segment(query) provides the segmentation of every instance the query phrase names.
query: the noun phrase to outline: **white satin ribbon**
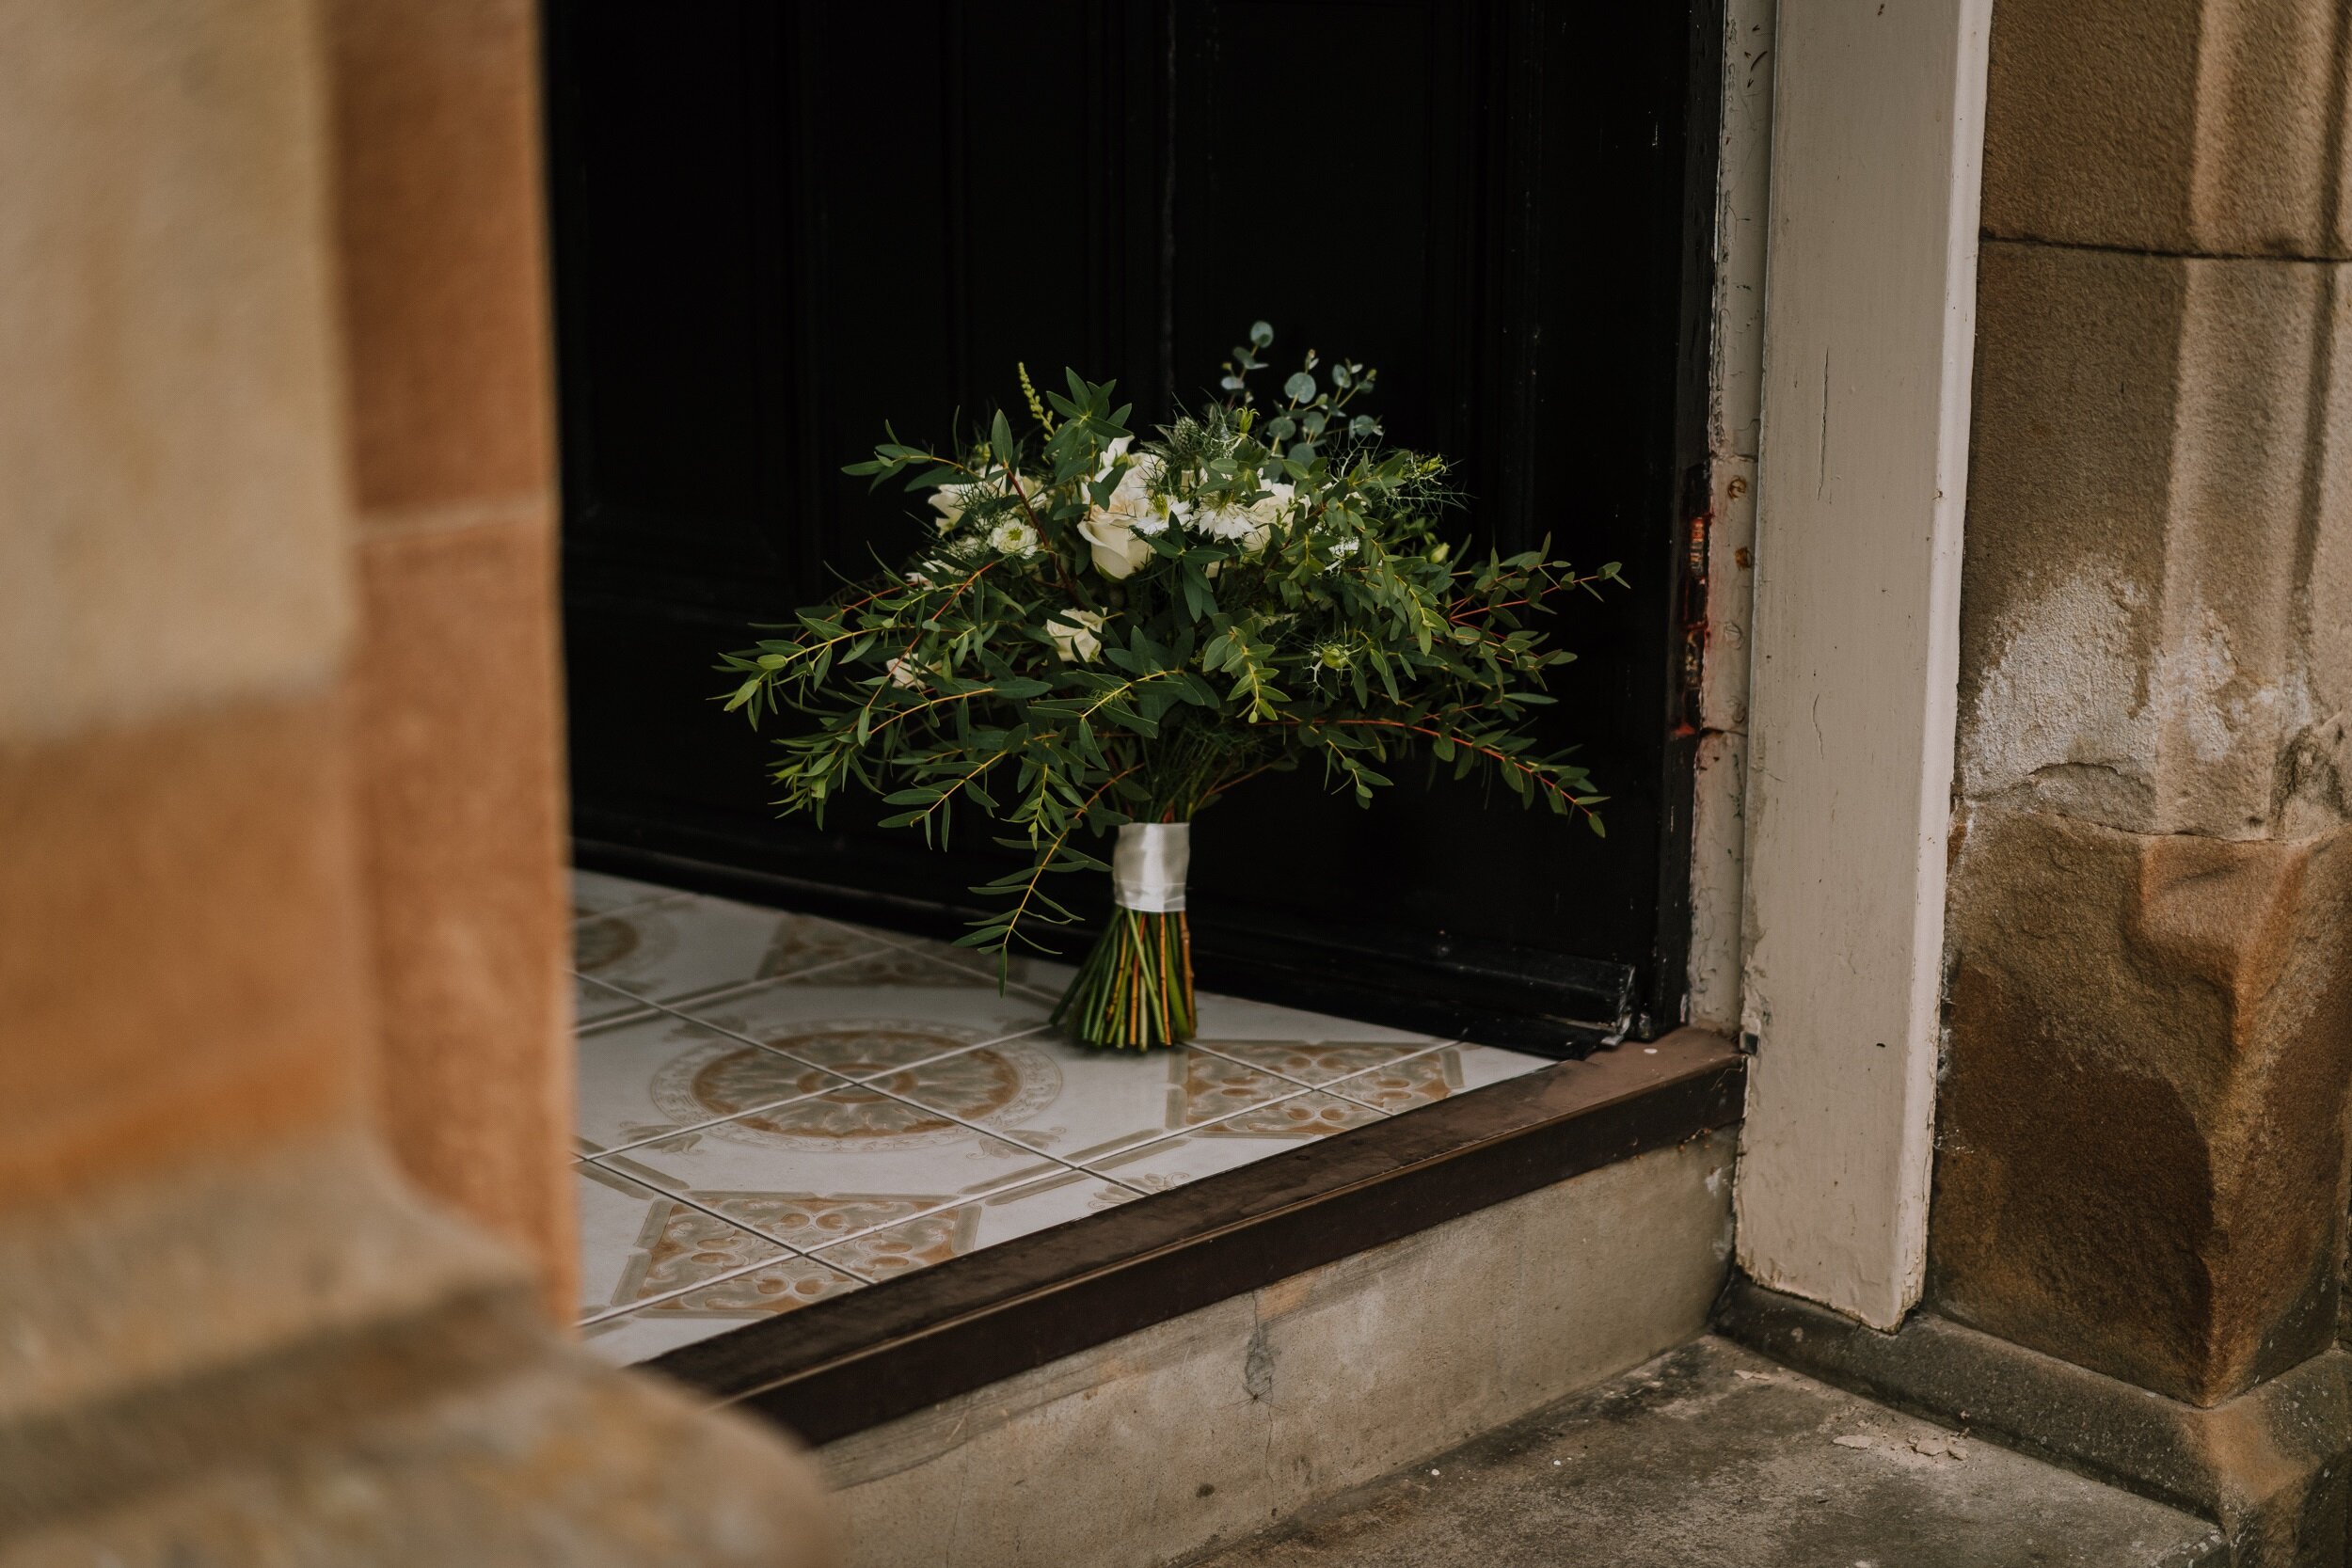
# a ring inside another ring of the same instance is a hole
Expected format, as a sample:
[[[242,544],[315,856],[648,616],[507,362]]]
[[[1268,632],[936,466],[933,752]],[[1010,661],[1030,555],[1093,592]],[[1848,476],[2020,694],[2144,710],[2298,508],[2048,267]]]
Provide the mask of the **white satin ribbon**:
[[[1171,912],[1185,909],[1185,884],[1189,860],[1189,823],[1129,823],[1120,826],[1112,863],[1115,902],[1118,907],[1146,912]]]

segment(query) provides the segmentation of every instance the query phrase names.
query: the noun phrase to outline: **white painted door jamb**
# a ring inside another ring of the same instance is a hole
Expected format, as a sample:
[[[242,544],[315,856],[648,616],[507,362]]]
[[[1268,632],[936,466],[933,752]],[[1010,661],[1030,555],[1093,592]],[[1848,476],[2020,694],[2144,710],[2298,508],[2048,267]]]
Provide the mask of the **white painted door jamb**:
[[[1992,0],[1779,0],[1777,20],[1749,722],[1742,1026],[1756,1037],[1738,1190],[1740,1263],[1756,1279],[1891,1329],[1917,1299],[1924,1272],[1939,1011],[1986,55]]]

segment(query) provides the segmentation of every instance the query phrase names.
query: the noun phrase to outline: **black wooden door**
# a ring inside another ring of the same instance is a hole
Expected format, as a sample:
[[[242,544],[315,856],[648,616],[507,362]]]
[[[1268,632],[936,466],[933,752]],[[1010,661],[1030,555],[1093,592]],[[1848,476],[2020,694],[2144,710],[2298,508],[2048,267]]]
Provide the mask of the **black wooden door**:
[[[1013,364],[1118,376],[1147,423],[1200,398],[1251,320],[1275,324],[1277,365],[1307,345],[1378,365],[1391,436],[1458,459],[1472,537],[1512,551],[1548,535],[1579,564],[1622,560],[1631,588],[1558,618],[1580,660],[1556,686],[1556,720],[1609,796],[1606,840],[1475,784],[1412,785],[1361,812],[1303,774],[1263,781],[1208,816],[1196,833],[1193,906],[1204,983],[1541,1049],[1671,1025],[1681,1007],[1691,755],[1685,633],[1705,488],[1698,462],[1718,19],[1708,0],[1595,7],[1460,0],[794,5],[770,0],[551,0],[547,26],[564,493],[564,565],[575,823],[582,859],[718,885],[762,883],[805,902],[897,924],[952,930],[993,869],[979,848],[939,855],[850,811],[821,831],[771,816],[761,767],[769,739],[717,713],[714,654],[914,538],[905,498],[841,475],[882,427],[944,438],[954,417],[1014,398]]]

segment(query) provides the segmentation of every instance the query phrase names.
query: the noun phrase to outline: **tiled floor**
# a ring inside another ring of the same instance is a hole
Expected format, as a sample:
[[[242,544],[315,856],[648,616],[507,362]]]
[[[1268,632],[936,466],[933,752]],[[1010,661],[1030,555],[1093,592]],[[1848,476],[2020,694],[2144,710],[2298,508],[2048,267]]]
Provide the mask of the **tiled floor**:
[[[582,872],[575,874],[583,1334],[608,1358],[630,1363],[723,1330],[1069,1220],[1547,1065],[1541,1058],[1203,993],[1194,1044],[1148,1055],[1083,1050],[1045,1026],[1068,969],[1038,960],[1019,960],[1000,995],[992,958],[928,941]]]

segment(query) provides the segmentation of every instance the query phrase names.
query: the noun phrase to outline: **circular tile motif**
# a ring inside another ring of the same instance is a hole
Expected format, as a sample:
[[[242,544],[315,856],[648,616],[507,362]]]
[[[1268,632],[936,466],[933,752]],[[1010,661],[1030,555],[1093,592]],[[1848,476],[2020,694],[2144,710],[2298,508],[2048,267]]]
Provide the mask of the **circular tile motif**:
[[[804,1149],[899,1148],[974,1136],[960,1121],[1025,1117],[1058,1097],[1061,1074],[1046,1053],[1018,1044],[966,1050],[977,1032],[933,1024],[876,1021],[806,1026],[770,1038],[773,1051],[744,1045],[717,1045],[685,1053],[663,1068],[649,1086],[654,1102],[674,1124],[690,1125],[729,1117],[702,1133],[737,1142]],[[833,1073],[866,1078],[867,1082],[828,1089]]]
[[[580,972],[591,974],[621,962],[636,950],[640,940],[637,932],[628,922],[617,917],[606,916],[582,922],[575,929],[575,965]]]
[[[598,918],[580,923],[575,929],[575,966],[580,973],[618,984],[630,974],[641,974],[670,958],[678,946],[676,927],[662,911],[657,909]]]

